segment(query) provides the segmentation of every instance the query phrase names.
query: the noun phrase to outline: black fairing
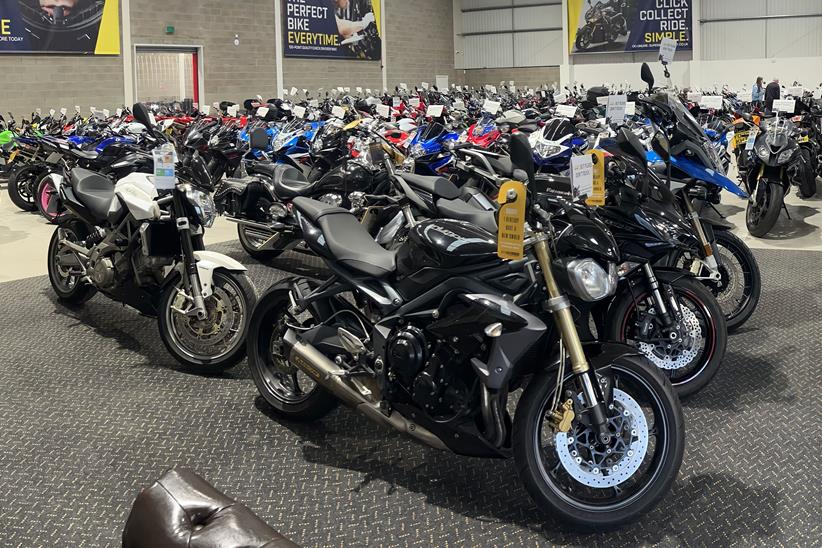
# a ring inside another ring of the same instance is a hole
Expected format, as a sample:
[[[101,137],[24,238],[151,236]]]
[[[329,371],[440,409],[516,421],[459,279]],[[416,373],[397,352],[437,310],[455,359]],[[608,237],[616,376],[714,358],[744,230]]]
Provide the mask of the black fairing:
[[[447,219],[438,219],[423,222],[415,226],[409,234],[409,238],[399,250],[397,257],[398,273],[400,277],[409,276],[425,268],[451,268],[497,261],[497,244],[493,235],[471,223]]]
[[[574,210],[568,214],[567,220],[568,224],[557,237],[556,244],[557,255],[560,257],[581,256],[598,258],[607,262],[618,262],[620,258],[620,252],[616,241],[607,227],[600,219]]]

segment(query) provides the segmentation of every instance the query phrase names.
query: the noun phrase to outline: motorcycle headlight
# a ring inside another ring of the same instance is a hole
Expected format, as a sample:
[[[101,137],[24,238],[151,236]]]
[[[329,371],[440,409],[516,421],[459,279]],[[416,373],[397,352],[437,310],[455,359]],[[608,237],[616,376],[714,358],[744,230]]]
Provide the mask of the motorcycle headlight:
[[[552,144],[544,143],[539,143],[536,147],[536,152],[542,157],[549,157],[554,155],[560,152],[562,148],[561,146]]]
[[[589,302],[601,300],[611,295],[615,292],[618,280],[616,264],[610,264],[608,273],[593,259],[587,258],[570,261],[566,267],[569,281],[575,294],[580,298]]]
[[[212,227],[216,218],[217,214],[214,202],[210,195],[194,188],[190,185],[185,185],[184,189],[185,197],[197,216],[199,222],[204,228],[208,228]]]
[[[408,156],[412,158],[416,158],[425,155],[425,150],[423,146],[419,144],[415,144],[410,148],[408,152]]]
[[[791,158],[794,154],[795,150],[791,148],[784,150],[778,155],[777,163],[782,164],[787,163]]]
[[[770,155],[769,148],[764,144],[760,144],[755,147],[755,151],[758,157],[764,161],[767,161]]]

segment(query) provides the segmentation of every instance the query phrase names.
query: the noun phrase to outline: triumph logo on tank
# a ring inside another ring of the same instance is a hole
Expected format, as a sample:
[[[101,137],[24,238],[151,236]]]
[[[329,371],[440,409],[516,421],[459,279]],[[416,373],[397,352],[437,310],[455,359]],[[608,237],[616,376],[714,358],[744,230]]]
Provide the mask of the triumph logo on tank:
[[[284,54],[288,56],[301,57],[318,57],[375,60],[381,59],[380,10],[380,0],[284,0],[283,5],[284,14],[283,21]]]
[[[692,50],[691,40],[692,18],[692,0],[568,0],[569,44],[571,53],[631,52],[636,51],[657,51],[664,37],[676,40],[678,50]]]

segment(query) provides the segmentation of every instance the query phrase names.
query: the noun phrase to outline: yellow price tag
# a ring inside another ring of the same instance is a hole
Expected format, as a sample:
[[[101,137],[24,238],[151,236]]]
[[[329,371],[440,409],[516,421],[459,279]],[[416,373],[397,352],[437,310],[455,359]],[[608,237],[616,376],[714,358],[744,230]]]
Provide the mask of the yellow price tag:
[[[586,204],[590,206],[605,206],[605,152],[601,150],[592,150],[587,152],[593,156],[592,160],[593,164],[593,188],[592,195],[586,200]]]
[[[524,234],[525,214],[527,194],[525,185],[518,181],[507,181],[500,188],[498,200],[501,205],[498,224],[498,256],[503,259],[517,260],[524,257]]]
[[[8,162],[10,163],[13,162],[16,157],[19,153],[19,150],[15,150],[11,152]]]
[[[347,124],[343,129],[343,131],[347,131],[356,128],[362,121],[362,119],[357,119]]]

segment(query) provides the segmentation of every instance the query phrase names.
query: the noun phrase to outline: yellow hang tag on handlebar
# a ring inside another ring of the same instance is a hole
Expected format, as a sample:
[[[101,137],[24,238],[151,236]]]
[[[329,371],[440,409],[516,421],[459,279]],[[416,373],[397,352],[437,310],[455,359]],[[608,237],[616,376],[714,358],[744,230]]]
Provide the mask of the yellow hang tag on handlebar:
[[[593,155],[593,186],[592,195],[585,201],[588,206],[605,206],[605,153],[601,150],[591,150],[586,153]]]
[[[343,131],[347,131],[355,128],[359,126],[362,121],[362,119],[356,119],[345,126],[343,127]]]
[[[527,197],[525,184],[518,181],[507,181],[501,186],[498,197],[498,201],[501,205],[498,224],[498,256],[503,259],[516,260],[524,257],[524,232],[526,201]]]

